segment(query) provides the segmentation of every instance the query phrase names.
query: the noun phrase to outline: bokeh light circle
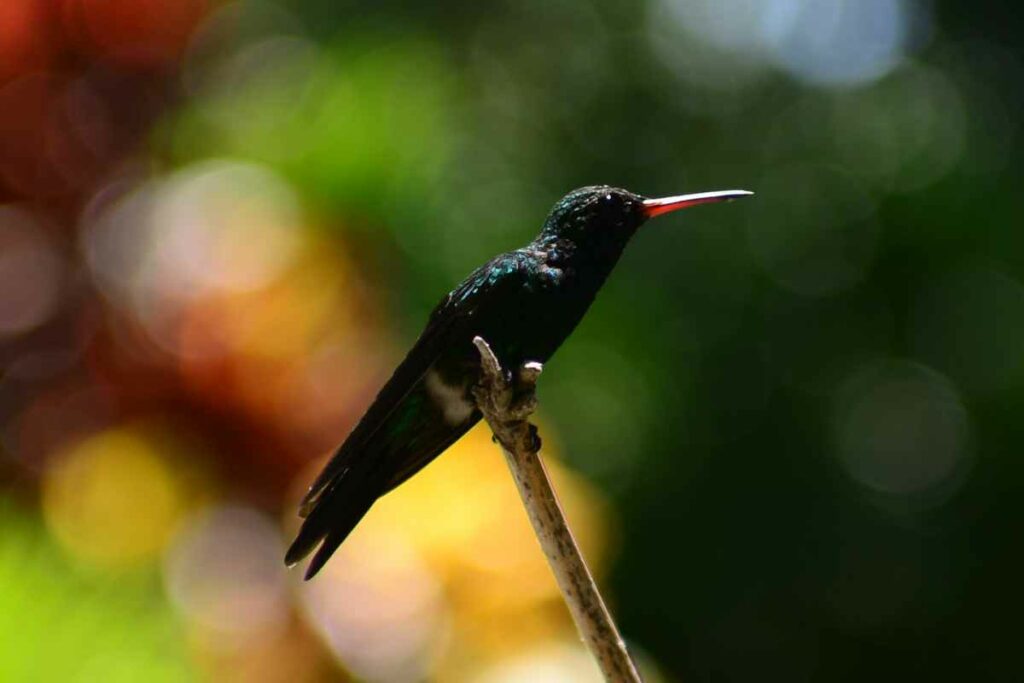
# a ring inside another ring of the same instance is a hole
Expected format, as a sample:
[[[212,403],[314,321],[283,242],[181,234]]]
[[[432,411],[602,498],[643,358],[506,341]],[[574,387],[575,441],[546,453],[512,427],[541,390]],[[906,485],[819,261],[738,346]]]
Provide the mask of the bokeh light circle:
[[[924,32],[928,16],[906,0],[682,0],[660,0],[654,6],[651,30],[655,36],[674,27],[687,46],[670,48],[664,39],[655,40],[655,48],[680,70],[680,76],[691,81],[733,88],[765,66],[774,66],[809,84],[833,87],[857,85],[879,79],[898,65],[911,47],[914,37]],[[700,57],[709,50],[718,55]],[[689,54],[687,60],[672,55]]]
[[[37,328],[53,315],[59,303],[63,264],[32,215],[16,207],[0,206],[0,339]]]
[[[838,393],[834,411],[836,454],[847,473],[854,481],[872,492],[897,496],[918,496],[934,502],[951,494],[949,484],[955,484],[970,462],[970,436],[968,415],[955,387],[946,377],[923,365],[906,361],[880,361],[858,369],[844,381]]]
[[[186,524],[167,554],[165,565],[165,581],[171,600],[192,627],[222,647],[236,647],[251,639],[278,632],[286,626],[289,615],[282,544],[276,528],[264,515],[253,509],[239,506],[225,505],[201,512]]]
[[[197,163],[170,175],[127,187],[116,187],[87,213],[81,244],[91,272],[111,302],[136,316],[154,341],[164,349],[179,353],[178,325],[187,309],[199,301],[220,295],[250,293],[276,282],[294,262],[306,243],[300,204],[290,185],[266,167],[234,161],[220,160]]]
[[[47,470],[43,484],[43,511],[47,524],[54,536],[72,556],[89,564],[106,567],[130,566],[151,559],[161,552],[173,534],[185,509],[185,497],[158,445],[153,440],[153,435],[130,428],[113,428],[69,445],[56,455],[53,466]]]
[[[367,533],[365,528],[359,528],[349,537],[315,581],[302,586],[303,604],[314,627],[341,662],[361,679],[371,681],[421,680],[427,676],[445,639],[448,626],[447,607],[440,582],[408,540],[397,534]]]

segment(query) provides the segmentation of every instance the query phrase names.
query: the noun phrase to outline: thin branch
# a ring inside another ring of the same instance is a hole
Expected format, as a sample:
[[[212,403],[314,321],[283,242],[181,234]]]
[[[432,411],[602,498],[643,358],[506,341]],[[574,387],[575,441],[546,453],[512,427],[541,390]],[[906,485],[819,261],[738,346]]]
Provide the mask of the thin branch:
[[[580,634],[595,658],[606,681],[617,683],[639,683],[641,679],[615,626],[573,537],[539,455],[540,441],[535,427],[527,421],[536,407],[535,385],[542,368],[540,363],[525,363],[514,378],[507,376],[485,339],[476,336],[474,342],[481,356],[482,376],[473,393],[478,406],[502,448],[537,536]]]

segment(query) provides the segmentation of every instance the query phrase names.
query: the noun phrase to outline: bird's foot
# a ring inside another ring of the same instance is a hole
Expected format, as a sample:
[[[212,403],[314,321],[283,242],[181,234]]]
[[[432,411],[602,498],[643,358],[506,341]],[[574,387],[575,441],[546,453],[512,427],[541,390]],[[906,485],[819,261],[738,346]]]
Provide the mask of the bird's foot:
[[[526,420],[537,408],[537,399],[535,393],[537,380],[543,368],[540,363],[531,361],[524,364],[520,367],[510,394],[506,411],[509,418],[515,420]]]
[[[474,340],[481,357],[481,378],[472,392],[478,407],[491,424],[499,441],[512,438],[518,441],[525,439],[535,453],[540,447],[540,440],[536,428],[528,423],[528,418],[537,408],[536,382],[543,368],[541,363],[532,361],[523,364],[514,375],[504,370],[487,342],[477,336]],[[494,425],[501,425],[500,430]]]

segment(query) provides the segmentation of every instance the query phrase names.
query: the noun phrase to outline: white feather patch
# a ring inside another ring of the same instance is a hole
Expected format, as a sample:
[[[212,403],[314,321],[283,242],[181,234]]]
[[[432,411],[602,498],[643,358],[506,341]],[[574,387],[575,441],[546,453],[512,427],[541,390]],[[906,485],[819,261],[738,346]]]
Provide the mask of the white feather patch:
[[[458,425],[468,419],[474,410],[474,404],[466,398],[466,385],[450,385],[445,383],[438,372],[432,369],[426,374],[425,383],[428,393],[435,404],[441,408],[445,421],[451,425]]]

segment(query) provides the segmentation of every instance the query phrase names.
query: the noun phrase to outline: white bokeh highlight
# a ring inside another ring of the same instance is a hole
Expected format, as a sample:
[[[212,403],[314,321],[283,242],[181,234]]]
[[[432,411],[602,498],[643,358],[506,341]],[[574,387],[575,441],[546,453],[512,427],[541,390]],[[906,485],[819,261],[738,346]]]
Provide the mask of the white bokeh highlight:
[[[714,69],[727,83],[731,74],[722,72],[721,65],[733,60],[737,62],[731,70],[738,73],[760,67],[773,67],[811,85],[839,87],[869,83],[883,77],[899,64],[911,49],[915,37],[926,31],[928,14],[921,3],[902,0],[658,0],[653,7],[651,29],[655,35],[673,30],[692,45],[694,55],[708,48],[723,55]],[[679,59],[679,53],[664,41],[655,38],[654,47],[671,65],[697,67],[698,71],[679,74],[688,80],[707,81],[699,71],[701,67],[711,68],[716,59]]]
[[[186,524],[167,552],[164,574],[167,592],[173,605],[192,627],[220,636],[210,641],[230,646],[240,646],[250,639],[264,638],[269,634],[279,633],[285,629],[291,612],[284,565],[281,560],[283,549],[277,528],[265,515],[251,508],[230,505],[209,509]]]

